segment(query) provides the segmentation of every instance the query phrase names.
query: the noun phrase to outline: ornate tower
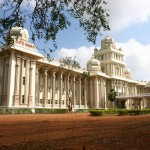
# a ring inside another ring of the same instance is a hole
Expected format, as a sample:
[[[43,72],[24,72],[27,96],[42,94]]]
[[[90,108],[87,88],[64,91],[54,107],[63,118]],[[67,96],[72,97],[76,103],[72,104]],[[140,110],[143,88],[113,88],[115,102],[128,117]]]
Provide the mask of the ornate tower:
[[[100,50],[96,49],[94,50],[94,54],[95,58],[99,60],[101,62],[101,66],[102,72],[106,73],[107,75],[114,76],[122,76],[120,77],[124,76],[124,72],[125,62],[124,64],[123,59],[124,55],[123,52],[121,48],[117,49],[115,45],[115,41],[111,38],[107,36],[101,41],[101,48]]]

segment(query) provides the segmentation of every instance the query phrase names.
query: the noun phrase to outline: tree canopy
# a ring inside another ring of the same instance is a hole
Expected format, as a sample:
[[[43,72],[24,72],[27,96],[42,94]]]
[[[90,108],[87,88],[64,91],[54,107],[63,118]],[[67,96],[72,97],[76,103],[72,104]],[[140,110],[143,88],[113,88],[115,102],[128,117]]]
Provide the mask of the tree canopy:
[[[0,42],[2,43],[6,40],[6,36],[10,29],[15,26],[26,27],[27,22],[32,34],[31,38],[33,42],[37,39],[44,39],[45,43],[52,41],[53,43],[53,49],[50,49],[50,52],[57,47],[56,40],[58,32],[62,30],[66,29],[71,26],[71,22],[70,17],[78,19],[80,27],[85,31],[86,37],[89,42],[95,43],[97,35],[102,33],[102,31],[110,29],[108,23],[108,15],[107,11],[104,6],[106,5],[105,0],[2,0],[0,4],[1,19],[0,20],[0,38],[1,38]]]
[[[111,102],[115,101],[117,96],[117,92],[113,89],[110,89],[110,91],[107,96],[108,100],[112,101]]]
[[[64,66],[68,66],[68,69],[73,68],[78,68],[78,69],[82,67],[80,66],[79,61],[78,63],[75,59],[75,56],[74,59],[71,57],[64,57],[66,58],[61,58],[60,61],[63,67]]]

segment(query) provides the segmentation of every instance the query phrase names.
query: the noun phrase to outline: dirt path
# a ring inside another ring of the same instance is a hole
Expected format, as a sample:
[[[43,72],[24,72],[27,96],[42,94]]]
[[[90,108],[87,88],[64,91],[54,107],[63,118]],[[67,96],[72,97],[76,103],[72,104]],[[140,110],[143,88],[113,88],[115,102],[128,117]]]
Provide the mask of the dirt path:
[[[82,150],[84,149],[89,150],[122,149],[129,149],[150,150],[150,115],[136,116],[109,116],[93,117],[86,113],[75,113],[73,114],[65,114],[57,115],[53,114],[45,115],[40,114],[20,115],[0,115],[0,149],[3,150],[7,149],[14,150],[50,150]]]

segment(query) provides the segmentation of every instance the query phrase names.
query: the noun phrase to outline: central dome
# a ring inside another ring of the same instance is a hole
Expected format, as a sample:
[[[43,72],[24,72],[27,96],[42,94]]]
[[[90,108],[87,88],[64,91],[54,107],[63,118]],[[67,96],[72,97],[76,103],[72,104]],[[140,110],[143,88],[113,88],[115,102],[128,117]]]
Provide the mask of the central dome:
[[[29,35],[27,30],[21,27],[12,27],[12,28],[9,33],[11,34],[9,35],[13,38],[17,38],[24,41],[28,41],[29,39]]]
[[[93,54],[92,57],[90,61],[88,61],[87,66],[87,70],[90,71],[100,71],[101,70],[100,61],[96,59],[95,58]]]

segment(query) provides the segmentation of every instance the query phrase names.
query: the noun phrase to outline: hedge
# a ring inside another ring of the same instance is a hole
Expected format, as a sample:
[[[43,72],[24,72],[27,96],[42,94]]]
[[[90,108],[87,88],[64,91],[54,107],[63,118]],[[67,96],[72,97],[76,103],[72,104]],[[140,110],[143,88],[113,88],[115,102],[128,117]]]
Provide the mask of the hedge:
[[[103,114],[103,110],[91,110],[90,113],[91,116],[102,116]]]
[[[119,116],[128,115],[128,110],[124,109],[122,109],[118,110],[118,113],[117,113]]]
[[[108,114],[112,115],[113,114],[120,115],[118,116],[129,115],[137,115],[150,114],[150,109],[133,109],[129,110],[125,109],[115,109],[117,110],[113,109],[108,110],[110,109],[106,110],[91,110],[90,113],[91,116],[100,116]]]
[[[9,114],[32,114],[32,113],[31,109],[27,108],[21,108],[17,109],[6,109],[6,113]]]
[[[6,114],[30,114],[34,113],[41,114],[63,114],[68,112],[68,109],[62,109],[64,108],[59,109],[58,107],[58,109],[50,108],[51,109],[43,108],[35,108],[34,111],[36,112],[33,112],[31,108],[11,108],[13,109],[7,108],[6,110]],[[1,108],[0,110],[0,114],[2,114],[3,113]]]
[[[35,111],[35,113],[40,114],[64,114],[68,112],[68,109],[64,109],[66,108],[62,109],[64,108],[59,108],[55,109],[57,108],[53,109],[55,108],[48,109],[40,108],[36,108]]]
[[[80,113],[84,112],[82,113],[86,112],[89,112],[91,110],[89,109],[75,109],[74,112],[82,112]]]

